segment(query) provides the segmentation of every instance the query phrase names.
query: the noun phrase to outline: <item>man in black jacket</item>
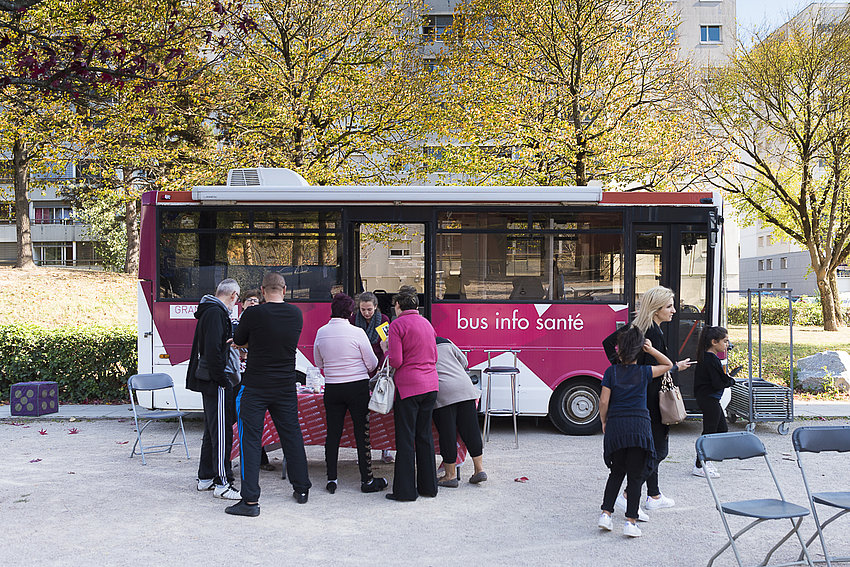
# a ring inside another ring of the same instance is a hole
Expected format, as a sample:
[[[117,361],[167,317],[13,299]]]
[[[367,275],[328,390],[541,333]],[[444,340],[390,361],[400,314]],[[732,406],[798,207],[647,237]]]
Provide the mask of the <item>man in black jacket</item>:
[[[236,419],[232,412],[234,387],[239,381],[239,354],[232,347],[232,327],[230,314],[240,294],[239,284],[233,279],[225,279],[218,284],[215,295],[204,295],[194,316],[198,321],[195,331],[187,376],[187,389],[202,393],[204,416],[204,431],[198,473],[198,491],[214,490],[214,497],[230,500],[240,500],[240,493],[233,487],[230,455],[232,444],[232,426]]]

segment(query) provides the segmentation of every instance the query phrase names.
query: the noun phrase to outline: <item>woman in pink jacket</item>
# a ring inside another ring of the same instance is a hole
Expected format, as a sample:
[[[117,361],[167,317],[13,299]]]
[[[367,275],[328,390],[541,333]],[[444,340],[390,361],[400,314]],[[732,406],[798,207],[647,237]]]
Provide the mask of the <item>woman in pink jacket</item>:
[[[388,499],[402,501],[414,501],[418,496],[435,497],[438,490],[434,444],[431,427],[432,417],[438,389],[436,334],[430,322],[419,314],[416,294],[400,293],[392,298],[397,317],[390,325],[387,343],[389,364],[395,369],[394,379],[396,388],[396,397],[393,408],[397,451],[394,471],[393,492],[386,495]]]

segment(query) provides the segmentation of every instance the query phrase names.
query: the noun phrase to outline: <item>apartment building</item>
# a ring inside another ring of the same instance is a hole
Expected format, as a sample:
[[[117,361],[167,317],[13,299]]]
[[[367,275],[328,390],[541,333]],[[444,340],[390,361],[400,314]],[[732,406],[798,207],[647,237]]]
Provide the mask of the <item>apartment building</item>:
[[[34,182],[30,192],[30,213],[34,260],[37,265],[91,267],[97,266],[99,262],[93,243],[87,236],[85,226],[72,218],[71,204],[58,193],[63,181],[73,179],[76,174],[74,164],[69,164],[65,169],[50,177],[38,177],[38,187]],[[11,176],[11,168],[7,166],[2,171],[0,178],[0,265],[13,265],[17,258],[16,213],[15,209],[13,180]]]

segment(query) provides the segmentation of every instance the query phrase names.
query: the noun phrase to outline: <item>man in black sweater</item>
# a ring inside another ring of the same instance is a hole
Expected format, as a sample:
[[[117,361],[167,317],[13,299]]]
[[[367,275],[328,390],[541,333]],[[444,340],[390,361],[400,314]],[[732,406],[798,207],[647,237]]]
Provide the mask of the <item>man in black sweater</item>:
[[[311,483],[308,476],[307,461],[298,416],[295,365],[297,343],[303,326],[302,312],[296,307],[284,302],[286,287],[283,275],[271,272],[264,275],[261,289],[266,303],[247,309],[243,314],[233,340],[238,346],[248,346],[247,366],[242,379],[242,388],[236,400],[241,456],[241,501],[225,509],[230,515],[259,516],[259,470],[262,447],[262,434],[265,411],[269,411],[280,438],[289,478],[294,490],[293,496],[298,503],[306,503]]]
[[[187,388],[202,393],[204,416],[204,432],[199,462],[197,487],[199,491],[214,490],[214,497],[230,500],[240,500],[240,494],[232,485],[233,475],[231,469],[232,426],[235,420],[232,410],[234,387],[239,381],[239,357],[237,352],[231,348],[232,332],[230,313],[239,296],[241,286],[233,279],[225,279],[218,284],[215,295],[205,295],[201,300],[195,314],[197,321],[187,375]]]

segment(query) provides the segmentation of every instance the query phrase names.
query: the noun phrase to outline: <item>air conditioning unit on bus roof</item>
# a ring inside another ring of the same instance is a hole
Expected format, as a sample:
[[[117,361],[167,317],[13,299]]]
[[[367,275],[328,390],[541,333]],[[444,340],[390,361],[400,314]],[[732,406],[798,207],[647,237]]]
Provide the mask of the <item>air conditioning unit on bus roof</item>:
[[[228,172],[227,186],[276,186],[285,187],[308,186],[310,185],[299,173],[287,168],[247,168],[243,169],[233,169]]]

